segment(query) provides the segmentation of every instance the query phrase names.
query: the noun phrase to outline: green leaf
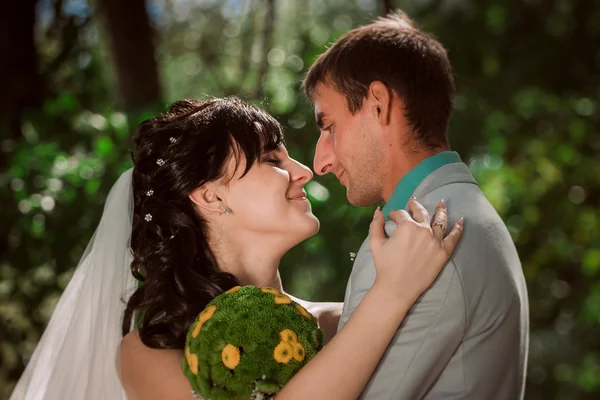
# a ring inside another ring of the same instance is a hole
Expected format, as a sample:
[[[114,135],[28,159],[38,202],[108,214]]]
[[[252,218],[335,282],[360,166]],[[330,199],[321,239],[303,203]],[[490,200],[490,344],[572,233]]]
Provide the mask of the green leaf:
[[[96,151],[99,155],[104,157],[109,155],[113,152],[114,148],[114,145],[111,139],[107,136],[102,136],[100,137],[99,137],[95,144],[95,149]]]
[[[585,254],[583,261],[582,270],[585,275],[590,276],[596,275],[600,269],[600,249],[589,249]]]

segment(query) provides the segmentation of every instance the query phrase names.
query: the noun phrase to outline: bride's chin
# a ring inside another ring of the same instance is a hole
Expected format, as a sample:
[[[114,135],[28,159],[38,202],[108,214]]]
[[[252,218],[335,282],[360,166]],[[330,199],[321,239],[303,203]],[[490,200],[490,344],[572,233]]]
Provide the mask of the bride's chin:
[[[320,228],[320,222],[316,216],[313,216],[315,215],[311,213],[307,215],[307,220],[308,218],[310,222],[307,224],[306,237],[302,240],[305,240],[317,234]]]
[[[314,232],[311,235],[311,237],[315,235],[319,232],[320,228],[320,222],[318,218],[316,216],[312,215],[312,216],[314,219],[315,224],[314,228]]]
[[[302,222],[298,221],[290,225],[295,229],[288,229],[285,235],[290,235],[289,238],[294,241],[289,243],[291,244],[290,249],[295,246],[310,238],[314,236],[318,233],[320,227],[320,223],[316,216],[315,217],[312,213],[304,215]]]

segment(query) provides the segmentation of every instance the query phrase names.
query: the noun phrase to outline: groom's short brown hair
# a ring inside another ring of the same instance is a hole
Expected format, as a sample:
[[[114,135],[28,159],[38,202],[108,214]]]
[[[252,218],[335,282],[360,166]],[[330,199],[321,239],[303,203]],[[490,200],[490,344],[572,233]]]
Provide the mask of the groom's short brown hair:
[[[346,96],[349,110],[354,113],[362,107],[363,99],[367,96],[369,85],[374,81],[381,81],[396,93],[405,104],[405,114],[419,145],[428,148],[434,148],[447,145],[447,131],[453,108],[455,89],[452,69],[444,47],[431,35],[420,30],[410,18],[403,11],[397,11],[390,15],[379,19],[369,24],[352,30],[346,33],[321,55],[310,68],[303,82],[304,91],[309,100],[313,100],[315,87],[322,82]]]

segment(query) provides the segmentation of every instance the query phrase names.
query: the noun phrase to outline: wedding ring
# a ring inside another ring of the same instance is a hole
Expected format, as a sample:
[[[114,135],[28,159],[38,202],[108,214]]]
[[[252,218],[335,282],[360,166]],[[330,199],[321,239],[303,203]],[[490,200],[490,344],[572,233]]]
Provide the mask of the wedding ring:
[[[435,223],[434,222],[434,227],[436,226],[440,228],[444,231],[446,230],[446,226],[443,222],[439,221]]]

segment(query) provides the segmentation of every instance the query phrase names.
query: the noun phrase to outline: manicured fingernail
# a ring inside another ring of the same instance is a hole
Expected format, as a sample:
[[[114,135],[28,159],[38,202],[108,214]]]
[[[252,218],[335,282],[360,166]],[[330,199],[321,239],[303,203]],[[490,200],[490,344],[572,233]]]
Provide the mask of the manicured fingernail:
[[[410,201],[416,201],[416,197],[414,195],[410,197]]]
[[[464,217],[461,217],[459,221],[456,223],[460,226],[463,227],[464,223]]]
[[[438,207],[443,208],[441,209],[446,209],[446,207],[445,203],[443,199],[441,199],[438,205]]]
[[[379,206],[375,209],[374,216],[375,217],[379,216],[379,215],[381,211]]]

